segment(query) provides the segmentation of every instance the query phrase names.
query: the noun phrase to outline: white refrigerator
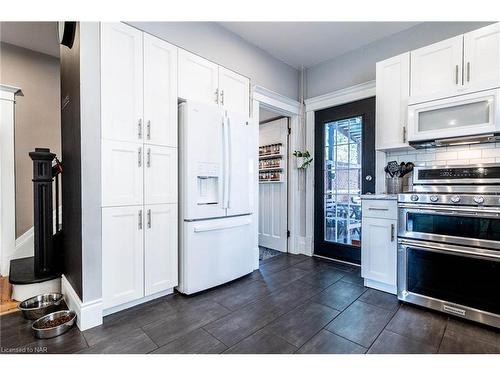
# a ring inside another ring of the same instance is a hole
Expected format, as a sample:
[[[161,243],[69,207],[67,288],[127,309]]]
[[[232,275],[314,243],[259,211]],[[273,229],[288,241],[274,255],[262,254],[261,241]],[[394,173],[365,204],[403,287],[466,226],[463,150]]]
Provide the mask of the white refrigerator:
[[[179,104],[180,200],[180,242],[179,265],[179,285],[176,289],[185,294],[192,294],[230,281],[252,272],[258,256],[257,237],[257,227],[253,222],[254,201],[257,188],[257,146],[258,130],[247,115],[228,112],[216,105],[198,103],[189,101]]]

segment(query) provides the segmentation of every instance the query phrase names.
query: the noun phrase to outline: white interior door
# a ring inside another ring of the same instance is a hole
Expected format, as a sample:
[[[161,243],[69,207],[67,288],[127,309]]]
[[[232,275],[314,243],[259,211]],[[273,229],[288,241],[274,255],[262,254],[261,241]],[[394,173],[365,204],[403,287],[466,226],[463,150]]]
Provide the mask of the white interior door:
[[[425,100],[440,96],[449,96],[463,88],[462,81],[462,66],[463,34],[413,51],[411,51],[411,87],[410,94],[413,98],[421,98]]]
[[[144,34],[144,104],[145,138],[146,143],[173,147],[177,147],[177,47],[148,34]]]
[[[143,206],[130,206],[126,207],[102,208],[102,278],[103,304],[105,309],[120,305],[134,300],[143,297]]]
[[[136,141],[142,139],[143,127],[143,39],[141,31],[121,23],[114,23],[102,22],[101,27],[101,102],[102,138],[106,139],[128,141]]]
[[[102,170],[102,206],[138,205],[143,203],[143,144],[105,140],[102,140],[101,148]]]
[[[159,205],[145,205],[145,213],[146,211],[145,233],[145,295],[148,295],[163,291],[177,286],[178,280],[178,225],[177,204],[163,204]]]
[[[227,215],[231,216],[251,213],[251,202],[255,190],[252,187],[256,180],[255,173],[255,165],[256,161],[254,157],[258,134],[258,129],[247,115],[228,111],[226,119],[226,130],[228,142],[228,147],[227,166],[228,170],[227,191]]]
[[[247,115],[249,115],[249,100],[250,80],[246,77],[243,76],[223,67],[219,66],[219,79],[220,101],[222,106],[229,111]]]
[[[178,199],[177,188],[178,183],[177,174],[177,148],[158,146],[145,145],[145,157],[144,190],[145,188],[144,203],[148,204],[177,203]]]
[[[283,156],[281,162],[282,182],[263,182],[259,183],[259,246],[261,246],[285,252],[287,251],[287,214],[288,210],[287,205],[287,163],[288,117],[259,125],[259,146],[282,143]]]
[[[178,95],[181,98],[206,103],[213,103],[218,104],[218,65],[201,57],[181,49],[178,53],[179,90]]]
[[[471,89],[481,90],[500,86],[500,23],[496,23],[465,34],[464,37],[464,84]]]

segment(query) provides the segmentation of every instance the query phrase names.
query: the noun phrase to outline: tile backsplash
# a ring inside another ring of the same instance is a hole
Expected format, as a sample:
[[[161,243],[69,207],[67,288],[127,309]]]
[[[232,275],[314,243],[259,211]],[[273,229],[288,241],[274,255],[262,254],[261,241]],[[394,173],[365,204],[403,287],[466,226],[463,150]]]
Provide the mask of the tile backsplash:
[[[484,163],[500,163],[500,143],[489,143],[487,144],[481,144],[457,146],[450,146],[426,149],[388,152],[385,157],[387,161],[395,160],[399,162],[412,162],[416,165],[422,166],[471,164]]]

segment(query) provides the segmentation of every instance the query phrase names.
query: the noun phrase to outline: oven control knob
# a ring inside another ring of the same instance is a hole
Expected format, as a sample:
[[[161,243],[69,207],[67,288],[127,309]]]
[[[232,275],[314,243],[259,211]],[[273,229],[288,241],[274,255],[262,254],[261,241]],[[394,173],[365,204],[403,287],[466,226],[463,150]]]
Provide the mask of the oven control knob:
[[[450,199],[452,203],[456,203],[460,202],[460,197],[457,195],[455,195],[450,198]]]
[[[484,203],[484,197],[482,196],[475,196],[473,199],[475,203],[480,204]]]
[[[410,198],[412,201],[417,201],[419,200],[419,196],[415,194],[412,194]]]
[[[430,201],[435,203],[435,202],[439,201],[437,200],[439,199],[437,195],[431,195],[429,199],[430,199]]]

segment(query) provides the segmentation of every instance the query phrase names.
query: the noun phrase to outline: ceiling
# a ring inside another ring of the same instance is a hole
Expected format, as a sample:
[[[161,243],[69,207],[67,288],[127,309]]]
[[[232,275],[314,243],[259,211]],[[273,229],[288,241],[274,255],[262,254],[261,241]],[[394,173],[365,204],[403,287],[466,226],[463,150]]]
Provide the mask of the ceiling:
[[[420,22],[219,22],[220,25],[251,43],[266,51],[276,58],[296,68],[303,66],[307,68],[324,61],[329,60],[383,38],[410,28],[418,24]]]
[[[0,40],[4,42],[39,52],[57,57],[59,57],[59,43],[57,33],[57,22],[0,22]]]

